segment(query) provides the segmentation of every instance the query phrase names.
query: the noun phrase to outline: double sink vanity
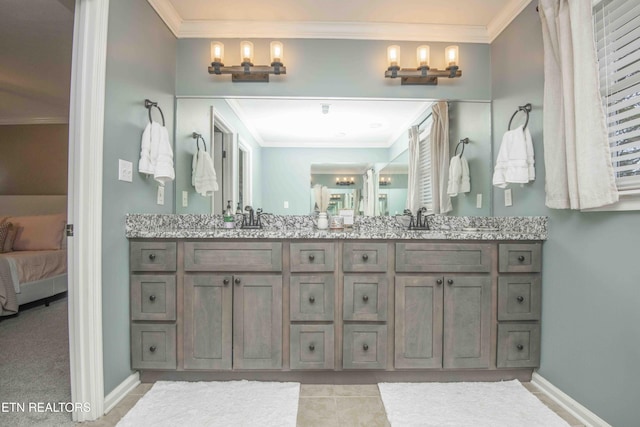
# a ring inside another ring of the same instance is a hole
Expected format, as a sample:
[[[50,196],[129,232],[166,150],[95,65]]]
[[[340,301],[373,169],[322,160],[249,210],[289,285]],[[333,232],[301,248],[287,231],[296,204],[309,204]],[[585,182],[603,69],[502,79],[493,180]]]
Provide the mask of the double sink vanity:
[[[359,218],[351,231],[316,230],[310,216],[268,216],[262,230],[222,229],[221,217],[209,215],[130,215],[126,216],[126,231],[130,244],[131,334],[131,367],[141,371],[142,380],[175,379],[191,380],[258,379],[287,380],[322,383],[396,381],[529,379],[540,358],[541,251],[548,227],[546,217],[429,217],[431,230],[409,230],[393,217]]]

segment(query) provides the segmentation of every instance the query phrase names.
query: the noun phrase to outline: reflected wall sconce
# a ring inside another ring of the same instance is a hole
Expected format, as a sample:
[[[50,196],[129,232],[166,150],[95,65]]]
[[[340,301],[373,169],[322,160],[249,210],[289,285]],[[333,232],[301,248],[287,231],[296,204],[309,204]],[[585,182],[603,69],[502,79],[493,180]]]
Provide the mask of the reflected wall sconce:
[[[382,177],[380,177],[379,184],[379,186],[387,186],[391,185],[391,177],[386,177],[388,178]]]
[[[396,78],[401,77],[401,85],[438,85],[438,77],[455,78],[461,77],[462,72],[459,68],[459,51],[458,46],[449,46],[445,48],[445,63],[447,66],[444,71],[429,67],[430,57],[430,49],[428,45],[422,45],[417,48],[417,68],[400,68],[400,48],[397,44],[387,47],[387,57],[389,66],[385,74],[385,78]]]
[[[240,48],[242,61],[240,66],[224,66],[224,44],[220,42],[215,41],[211,43],[211,65],[208,69],[209,74],[214,74],[218,75],[227,74],[232,74],[232,82],[269,82],[269,74],[277,75],[286,74],[286,68],[283,64],[283,44],[278,41],[271,41],[270,46],[271,66],[253,64],[254,52],[253,43],[248,41],[241,41]]]
[[[336,185],[343,186],[355,185],[355,181],[354,177],[349,177],[351,178],[345,177],[342,178],[338,177],[336,179]]]

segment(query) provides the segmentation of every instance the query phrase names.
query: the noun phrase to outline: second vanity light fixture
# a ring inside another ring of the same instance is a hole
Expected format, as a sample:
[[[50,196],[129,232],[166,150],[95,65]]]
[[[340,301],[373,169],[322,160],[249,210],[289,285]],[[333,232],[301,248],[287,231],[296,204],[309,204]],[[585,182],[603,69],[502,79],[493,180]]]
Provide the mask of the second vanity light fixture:
[[[437,85],[439,77],[455,78],[461,77],[462,72],[459,68],[459,51],[458,46],[448,46],[445,50],[445,63],[447,66],[445,70],[440,70],[429,67],[430,57],[430,48],[427,44],[417,47],[417,68],[400,68],[400,48],[397,44],[387,47],[387,57],[389,66],[385,74],[385,78],[394,78],[401,77],[401,85]]]
[[[278,41],[271,41],[270,46],[271,66],[253,64],[254,52],[253,43],[248,41],[241,41],[240,48],[242,61],[240,66],[225,66],[223,62],[224,56],[224,45],[220,42],[215,41],[211,43],[211,66],[207,68],[209,73],[218,75],[225,74],[232,74],[232,82],[269,82],[269,74],[279,75],[286,74],[286,68],[283,64],[283,44]]]

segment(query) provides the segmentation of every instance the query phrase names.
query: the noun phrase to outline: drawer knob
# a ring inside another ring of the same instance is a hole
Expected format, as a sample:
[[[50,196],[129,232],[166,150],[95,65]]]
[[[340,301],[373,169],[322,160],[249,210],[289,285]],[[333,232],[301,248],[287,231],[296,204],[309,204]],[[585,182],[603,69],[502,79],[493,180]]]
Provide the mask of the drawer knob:
[[[436,282],[437,285],[441,285],[443,284],[443,280],[441,279],[437,279]]]
[[[155,352],[157,348],[155,347],[157,346],[151,346],[149,349],[150,352],[153,353]]]
[[[519,262],[523,262],[525,261],[525,257],[523,255],[519,255],[521,256],[517,256],[519,257],[517,258]]]
[[[315,255],[313,254],[309,254],[308,258],[309,260],[309,261],[313,262],[315,258]]]
[[[363,347],[362,347],[364,351],[368,351],[369,347],[368,344],[364,343],[366,344],[363,344]]]
[[[367,261],[368,259],[368,253],[367,255],[366,253],[362,255],[362,259],[363,261]]]
[[[309,350],[313,352],[315,350],[315,346],[312,342],[309,346]]]
[[[150,253],[148,257],[150,259],[148,260],[154,261],[156,257],[155,253]]]
[[[155,295],[151,295],[150,294],[149,299],[151,302],[155,302],[156,298],[156,296]]]
[[[228,285],[229,283],[229,279],[225,278],[224,280],[223,278],[223,285]]]
[[[239,278],[235,278],[234,281],[235,284],[238,285],[241,283],[241,279]]]
[[[362,299],[363,299],[364,302],[367,302],[369,298],[367,295],[363,295]]]
[[[518,296],[516,299],[518,303],[522,304],[524,301],[524,297],[522,296]]]
[[[521,344],[518,344],[516,347],[518,351],[522,351],[524,348],[525,347]]]
[[[447,281],[448,285],[453,285],[454,282],[453,279],[448,279]]]
[[[315,301],[315,297],[314,296],[311,296],[309,297],[309,301],[312,305]]]

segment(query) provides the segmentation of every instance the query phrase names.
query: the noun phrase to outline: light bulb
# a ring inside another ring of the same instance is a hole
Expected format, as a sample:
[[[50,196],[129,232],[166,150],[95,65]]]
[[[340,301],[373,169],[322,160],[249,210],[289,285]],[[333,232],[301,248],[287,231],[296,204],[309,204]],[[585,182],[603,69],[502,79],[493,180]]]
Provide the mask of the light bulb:
[[[430,47],[427,45],[422,45],[417,48],[417,61],[418,67],[428,66],[429,65],[430,53]]]
[[[457,66],[459,61],[459,51],[458,46],[455,45],[446,47],[445,52],[445,62],[447,65],[447,67]]]
[[[387,48],[387,52],[388,60],[389,67],[398,67],[400,63],[400,47],[397,45],[392,45]]]
[[[214,41],[215,42],[211,42],[211,63],[215,62],[222,63],[224,58],[224,47],[223,43]]]

